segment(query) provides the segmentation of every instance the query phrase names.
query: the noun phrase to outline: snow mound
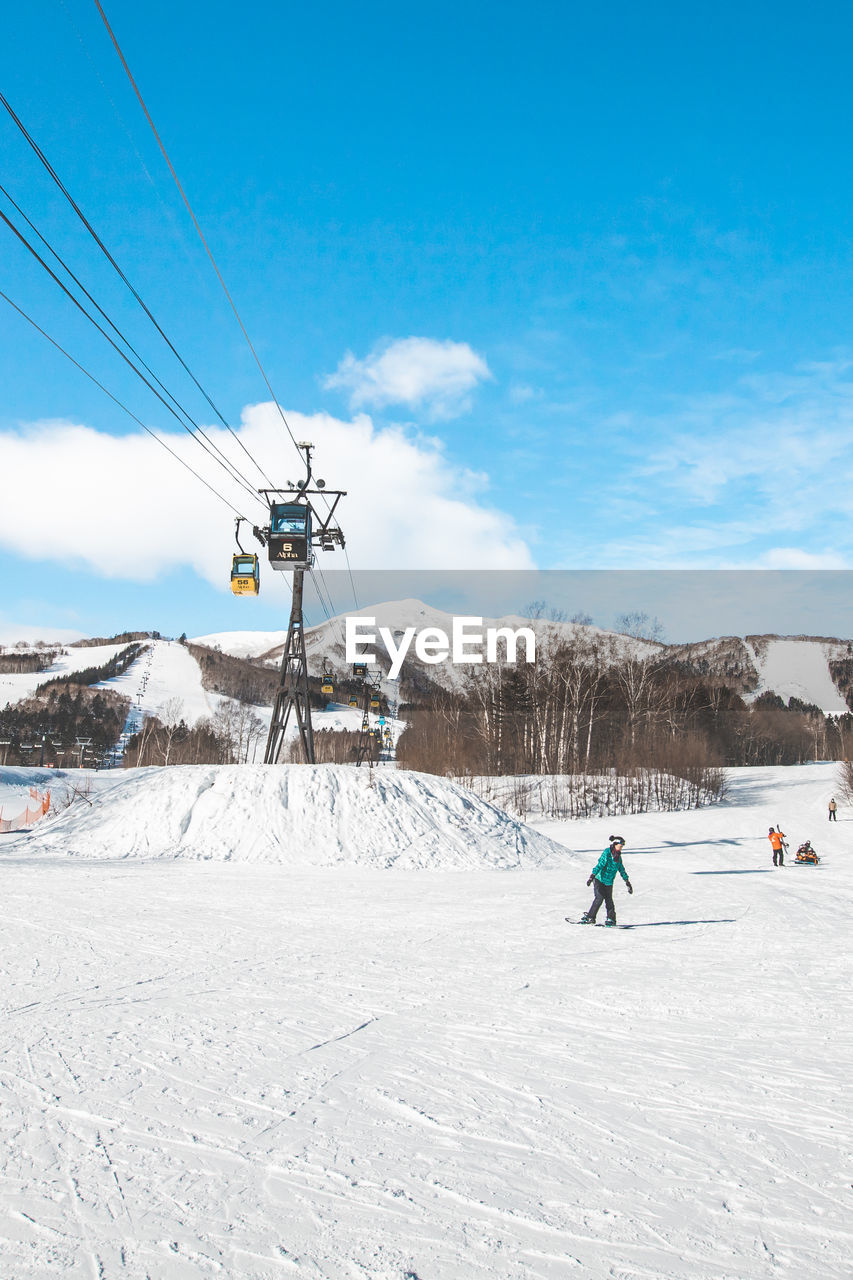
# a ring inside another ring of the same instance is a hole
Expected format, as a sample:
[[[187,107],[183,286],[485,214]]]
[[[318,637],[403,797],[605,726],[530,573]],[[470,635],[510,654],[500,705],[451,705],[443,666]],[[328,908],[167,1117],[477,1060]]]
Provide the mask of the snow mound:
[[[566,848],[457,785],[433,775],[332,765],[182,766],[131,770],[114,786],[35,831],[27,844],[28,851],[68,855],[90,859],[165,858],[280,864],[299,869],[339,866],[414,869],[514,869],[563,865],[571,855]]]

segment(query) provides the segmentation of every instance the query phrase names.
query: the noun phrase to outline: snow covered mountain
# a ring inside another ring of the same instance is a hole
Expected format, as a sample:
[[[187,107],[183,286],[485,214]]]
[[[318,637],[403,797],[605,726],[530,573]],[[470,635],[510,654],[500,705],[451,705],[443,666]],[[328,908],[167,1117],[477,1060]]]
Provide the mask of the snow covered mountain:
[[[849,709],[830,672],[829,662],[848,656],[848,641],[828,638],[761,636],[715,638],[689,644],[670,645],[627,637],[582,624],[510,617],[484,620],[484,626],[533,627],[540,646],[550,638],[581,638],[640,658],[653,656],[723,680],[749,699],[769,690],[787,700],[792,696],[835,716]],[[169,700],[180,700],[184,717],[190,724],[213,714],[222,701],[221,695],[204,688],[196,659],[177,641],[146,640],[146,654],[108,686],[130,697],[141,714],[158,713]],[[52,675],[65,675],[105,661],[124,646],[109,645],[98,648],[63,647],[55,663],[44,672],[0,673],[0,706],[29,696]],[[286,631],[240,631],[206,634],[190,642],[274,667],[279,665]],[[415,600],[378,603],[352,616],[375,617],[377,627],[386,626],[397,636],[406,627],[436,627],[450,633],[453,615]],[[305,631],[310,670],[318,676],[327,669],[339,676],[350,674],[344,651],[344,618],[340,615]],[[328,728],[358,727],[348,708],[330,703]],[[444,664],[428,668],[431,679],[453,683],[460,669]],[[379,665],[387,672],[388,658],[380,648]],[[394,688],[388,684],[384,692],[393,698]]]
[[[550,639],[579,637],[588,642],[612,646],[616,652],[642,658],[654,656],[666,662],[681,663],[727,682],[749,700],[772,691],[787,701],[792,696],[821,709],[826,714],[839,715],[850,709],[830,675],[829,662],[847,655],[849,641],[829,638],[761,636],[713,638],[689,644],[667,644],[630,637],[584,624],[543,619],[531,620],[513,614],[499,619],[484,619],[484,626],[533,627],[540,645]],[[397,635],[406,627],[437,627],[449,634],[454,616],[414,599],[377,604],[347,616],[375,617],[377,627],[386,626]],[[274,633],[224,632],[199,637],[193,642],[278,666],[287,632]],[[319,674],[324,668],[342,674],[349,671],[344,655],[343,616],[338,616],[305,632],[309,664]],[[429,668],[430,678],[439,681],[454,679],[454,670],[448,663]]]
[[[343,615],[336,615],[323,623],[305,630],[306,647],[310,661],[315,660],[319,667],[326,663],[331,669],[342,672],[348,669],[344,656],[344,617],[375,619],[376,628],[385,627],[397,636],[410,626],[420,630],[432,626],[450,635],[454,615],[414,599],[378,603]],[[581,635],[590,640],[619,640],[640,658],[666,648],[661,644],[618,635],[593,626],[577,623],[525,618],[519,615],[507,615],[500,618],[483,618],[483,627],[533,628],[539,642],[551,635],[570,637]],[[280,659],[286,637],[286,630],[278,633],[258,632],[254,645],[248,632],[225,632],[196,638],[193,642],[221,649],[236,656],[254,657],[276,665]]]

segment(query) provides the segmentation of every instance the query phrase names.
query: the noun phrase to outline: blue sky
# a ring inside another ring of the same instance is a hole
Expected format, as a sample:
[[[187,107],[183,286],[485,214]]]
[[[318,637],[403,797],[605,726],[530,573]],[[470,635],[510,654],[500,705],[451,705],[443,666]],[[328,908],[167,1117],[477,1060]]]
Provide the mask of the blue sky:
[[[493,4],[249,6],[112,2],[103,4],[289,422],[317,442],[318,473],[351,493],[341,512],[354,568],[846,568],[851,565],[850,448],[853,390],[849,8],[840,4],[655,5]],[[222,589],[233,544],[233,516],[0,300],[0,455],[9,495],[3,502],[0,623],[66,626],[88,632],[143,627],[194,632],[280,625],[285,592],[274,582],[256,603],[234,600]],[[0,87],[228,421],[276,479],[294,472],[294,457],[266,390],[90,0],[54,0],[6,15]],[[0,121],[0,181],[198,421],[219,431],[214,417],[95,248],[4,112]],[[0,287],[194,466],[202,453],[63,297],[4,225],[0,227]],[[44,514],[58,499],[65,507],[61,537]]]

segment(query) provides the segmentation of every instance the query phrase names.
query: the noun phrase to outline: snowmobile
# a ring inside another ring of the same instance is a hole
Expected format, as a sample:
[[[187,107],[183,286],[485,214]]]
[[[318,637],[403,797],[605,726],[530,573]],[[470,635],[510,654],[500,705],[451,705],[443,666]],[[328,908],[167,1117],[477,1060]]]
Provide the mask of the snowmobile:
[[[795,856],[796,863],[808,863],[818,865],[820,860],[815,850],[813,849],[809,839],[799,846]]]

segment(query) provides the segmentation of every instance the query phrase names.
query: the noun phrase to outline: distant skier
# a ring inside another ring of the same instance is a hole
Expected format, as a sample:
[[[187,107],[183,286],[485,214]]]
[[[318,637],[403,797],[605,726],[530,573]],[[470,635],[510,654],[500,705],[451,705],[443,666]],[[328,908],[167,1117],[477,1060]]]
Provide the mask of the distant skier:
[[[775,829],[771,826],[769,830],[768,838],[771,844],[773,852],[773,866],[784,866],[784,835],[779,828]]]
[[[622,860],[622,852],[625,842],[622,836],[611,836],[609,846],[602,852],[587,882],[588,886],[594,884],[594,898],[591,906],[581,919],[581,923],[593,924],[602,902],[606,903],[607,926],[615,926],[617,922],[613,898],[613,887],[617,871],[625,881],[629,895],[634,892]]]
[[[837,821],[837,804],[834,797],[830,799],[828,807],[828,821]]]

